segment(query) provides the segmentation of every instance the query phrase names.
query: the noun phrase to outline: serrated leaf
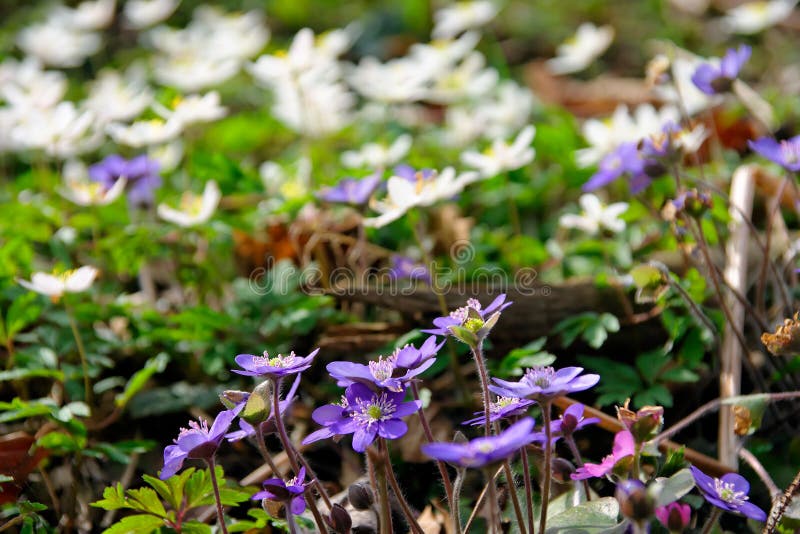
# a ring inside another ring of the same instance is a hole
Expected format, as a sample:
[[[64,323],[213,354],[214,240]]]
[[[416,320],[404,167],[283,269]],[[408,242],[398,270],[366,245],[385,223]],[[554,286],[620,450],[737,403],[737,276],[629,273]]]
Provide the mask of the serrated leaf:
[[[133,501],[133,505],[135,508],[163,518],[167,516],[165,509],[155,490],[147,487],[136,489],[127,490],[127,496]]]
[[[196,471],[194,467],[190,467],[182,472],[171,477],[166,481],[170,488],[170,492],[174,500],[173,507],[176,510],[181,510],[181,507],[184,501],[184,492],[186,483],[195,472]]]
[[[196,470],[187,480],[184,487],[186,501],[185,508],[190,509],[202,505],[203,501],[214,492],[209,475],[208,469]],[[217,466],[218,473],[222,474],[222,468]],[[220,475],[218,479],[222,480]]]
[[[138,514],[125,517],[107,529],[103,531],[103,534],[150,534],[164,525],[163,519],[147,514]]]
[[[117,483],[116,485],[106,487],[103,492],[103,499],[91,503],[91,506],[97,507],[106,510],[129,509],[133,508],[126,498],[124,490],[121,483]]]
[[[168,502],[172,508],[177,511],[179,509],[180,501],[175,499],[170,487],[168,483],[150,475],[145,474],[142,478],[148,484],[155,489],[155,490],[163,500]]]

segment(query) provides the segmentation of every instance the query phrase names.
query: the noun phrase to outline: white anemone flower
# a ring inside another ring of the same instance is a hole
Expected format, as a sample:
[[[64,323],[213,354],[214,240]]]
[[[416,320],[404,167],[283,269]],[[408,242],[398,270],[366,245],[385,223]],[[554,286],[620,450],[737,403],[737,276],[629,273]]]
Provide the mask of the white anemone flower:
[[[44,22],[35,24],[22,29],[17,36],[16,43],[25,53],[38,59],[47,65],[66,68],[80,66],[86,58],[96,53],[100,48],[102,40],[98,34],[79,31],[67,26],[54,17]]]
[[[30,281],[18,279],[17,282],[25,288],[49,297],[55,302],[62,297],[64,293],[76,293],[83,292],[90,288],[98,273],[97,268],[90,266],[84,266],[77,269],[68,271],[61,273],[53,273],[35,272],[32,276]]]
[[[358,65],[351,68],[347,77],[348,81],[353,88],[365,97],[383,103],[408,103],[422,100],[426,97],[435,77],[438,73],[434,62],[408,56],[390,60],[384,64],[373,57],[364,57]]]
[[[51,108],[57,105],[63,99],[68,87],[67,78],[62,72],[53,70],[49,71],[43,70],[41,61],[34,57],[29,56],[23,60],[7,59],[0,64],[0,95],[10,106],[23,113],[32,108]]]
[[[106,70],[100,73],[99,77],[90,84],[89,94],[84,102],[84,106],[95,114],[99,122],[104,123],[115,121],[127,121],[138,117],[153,101],[153,93],[143,80],[132,77],[123,77],[118,71]]]
[[[114,15],[115,10],[116,0],[91,0],[80,3],[76,8],[71,8],[64,6],[57,6],[50,15],[69,27],[81,31],[88,31],[101,30],[108,27],[111,23]]]
[[[592,62],[605,52],[613,40],[614,36],[614,29],[610,26],[598,27],[591,23],[583,23],[579,27],[575,35],[557,47],[557,56],[547,61],[547,66],[553,74],[564,74],[578,72],[590,66]]]
[[[163,144],[173,140],[182,132],[183,126],[181,122],[174,120],[151,119],[149,120],[137,121],[129,125],[115,122],[107,125],[106,130],[113,140],[118,143],[135,148]]]
[[[480,52],[473,52],[459,64],[442,70],[441,74],[437,76],[426,98],[427,101],[437,103],[446,104],[468,99],[477,100],[485,96],[495,88],[499,79],[498,71],[492,67],[484,68],[486,64],[485,58]]]
[[[177,121],[185,126],[198,123],[212,122],[224,117],[227,113],[227,109],[220,104],[220,94],[214,90],[204,95],[192,95],[182,98],[178,98],[173,102],[174,108],[170,110],[159,104],[154,105],[155,111],[165,119]]]
[[[158,216],[167,221],[182,227],[190,227],[207,222],[215,212],[221,198],[221,193],[217,184],[213,179],[206,183],[203,194],[199,196],[189,192],[184,193],[178,209],[173,208],[168,205],[163,203],[158,205],[157,212]]]
[[[58,189],[59,194],[68,200],[80,206],[103,206],[111,203],[121,196],[127,184],[127,180],[124,176],[115,181],[111,188],[105,189],[102,184],[90,180],[86,166],[81,161],[71,160],[65,163],[63,172],[64,178],[64,186]]]
[[[590,235],[597,235],[603,228],[615,234],[624,231],[626,226],[625,221],[619,218],[628,208],[628,203],[620,202],[605,206],[598,197],[592,194],[585,194],[580,197],[579,202],[583,210],[580,215],[572,214],[563,214],[559,220],[559,225],[565,228],[579,229]]]
[[[798,0],[761,0],[743,4],[728,10],[722,20],[723,27],[730,33],[747,34],[755,34],[786,19],[791,14]]]
[[[101,132],[93,129],[95,118],[91,111],[82,111],[76,108],[74,102],[64,101],[52,108],[31,110],[27,113],[18,115],[16,123],[11,128],[10,137],[13,143],[20,149],[34,149],[43,150],[47,155],[59,158],[68,158],[96,148],[102,140]]]
[[[394,142],[389,145],[378,143],[368,143],[364,145],[357,151],[346,151],[342,153],[341,160],[343,165],[350,168],[356,168],[365,167],[375,169],[388,167],[402,160],[408,153],[412,144],[412,139],[410,135],[404,134],[397,138]]]
[[[164,21],[175,11],[181,0],[127,0],[124,6],[124,16],[126,21],[129,26],[135,29],[142,29],[147,28]]]
[[[451,167],[447,167],[440,173],[433,172],[430,176],[425,176],[423,172],[418,172],[414,181],[398,176],[391,176],[387,182],[387,196],[381,201],[376,201],[371,204],[371,208],[380,214],[376,217],[364,219],[363,224],[368,227],[382,227],[400,218],[409,210],[417,206],[429,206],[437,202],[450,199],[462,192],[465,187],[479,179],[478,173],[468,172],[457,175],[455,169]]]
[[[484,26],[492,20],[498,12],[498,7],[494,2],[483,0],[459,2],[436,11],[434,15],[435,24],[431,35],[437,39],[444,39],[451,38],[467,30]]]
[[[535,158],[535,150],[530,146],[535,136],[535,126],[529,125],[521,131],[515,140],[511,144],[501,139],[495,139],[486,152],[468,151],[461,155],[462,162],[471,167],[477,169],[483,178],[495,176],[503,172],[518,169],[530,163]]]
[[[154,76],[159,83],[176,88],[184,92],[195,92],[218,85],[228,80],[237,74],[241,67],[241,61],[235,58],[219,58],[199,52],[190,51],[180,55],[168,56],[158,56],[154,58],[153,67]]]

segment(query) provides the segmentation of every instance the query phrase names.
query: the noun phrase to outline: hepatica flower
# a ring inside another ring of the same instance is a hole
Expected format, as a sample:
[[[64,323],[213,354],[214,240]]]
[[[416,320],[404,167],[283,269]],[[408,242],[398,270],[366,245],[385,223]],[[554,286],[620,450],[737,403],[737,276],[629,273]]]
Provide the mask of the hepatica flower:
[[[303,357],[297,356],[293,351],[288,355],[283,355],[279,354],[271,358],[266,350],[262,356],[247,354],[236,355],[235,362],[245,370],[232,370],[238,374],[248,376],[263,376],[275,380],[279,380],[286,376],[299,373],[309,368],[319,349],[316,349],[307,356]]]
[[[595,417],[585,418],[584,415],[585,405],[578,403],[574,403],[565,409],[560,419],[553,422],[553,434],[566,436],[570,435],[586,426],[599,423],[600,419]]]
[[[329,437],[338,435],[353,434],[353,449],[362,453],[378,437],[389,439],[396,439],[405,435],[408,429],[406,423],[400,419],[417,411],[421,405],[416,401],[402,402],[406,392],[374,391],[362,383],[355,383],[347,387],[342,404],[338,405],[334,404],[320,407],[313,412],[312,419],[326,427],[313,433],[302,442],[306,444]]]
[[[319,194],[319,198],[328,202],[349,204],[359,206],[366,204],[372,194],[380,184],[382,177],[382,172],[377,172],[373,174],[360,179],[352,178],[346,178],[340,181],[336,186],[325,189]]]
[[[468,300],[466,305],[457,309],[446,316],[434,319],[433,323],[436,328],[425,330],[423,332],[442,336],[453,335],[454,327],[466,329],[476,334],[481,333],[486,334],[499,318],[501,312],[513,303],[506,301],[506,294],[502,294],[497,297],[485,309],[477,299],[472,298]]]
[[[665,506],[661,507],[655,509],[655,514],[658,520],[671,532],[683,532],[690,522],[691,516],[691,507],[687,504],[677,502],[673,502]]]
[[[174,444],[166,447],[164,451],[164,466],[159,475],[162,480],[166,480],[180,470],[185,459],[195,459],[210,460],[215,454],[222,440],[238,411],[238,409],[221,411],[215,419],[211,427],[204,421],[191,421],[188,428],[182,428]]]
[[[416,261],[409,257],[400,255],[394,255],[391,259],[391,266],[389,269],[389,276],[394,280],[402,279],[419,280],[430,283],[431,279],[430,272],[426,266]]]
[[[596,374],[581,375],[583,367],[566,367],[557,371],[551,366],[539,366],[528,369],[520,381],[512,382],[494,378],[495,385],[489,386],[490,390],[499,395],[523,398],[528,398],[539,401],[547,401],[556,397],[586,390],[598,383],[600,376]]]
[[[704,93],[711,95],[727,92],[731,89],[733,81],[737,78],[742,67],[750,57],[752,50],[748,45],[742,45],[737,49],[728,49],[726,53],[718,63],[704,63],[698,66],[691,78],[694,85]]]
[[[258,500],[265,499],[284,503],[288,507],[292,514],[298,515],[304,512],[306,507],[304,498],[304,494],[306,487],[304,483],[305,477],[305,467],[301,467],[296,477],[285,481],[279,478],[272,478],[264,481],[263,486],[264,490],[253,495],[251,500]]]
[[[501,461],[510,457],[517,451],[537,439],[537,434],[533,433],[534,421],[531,417],[526,417],[506,429],[496,436],[482,437],[474,439],[466,443],[446,443],[440,442],[425,444],[421,447],[423,453],[434,459],[447,462],[461,467],[478,468]]]
[[[780,165],[786,169],[793,172],[800,171],[800,136],[796,136],[786,140],[778,141],[770,137],[763,137],[755,141],[748,141],[749,147],[763,157]]]
[[[598,170],[582,187],[583,192],[590,192],[605,186],[624,175],[629,175],[637,185],[641,181],[644,174],[644,162],[639,153],[637,143],[633,142],[623,142],[614,151],[605,156],[600,162]]]
[[[530,407],[535,403],[533,400],[499,396],[495,402],[491,402],[489,407],[490,411],[489,422],[494,422],[506,418],[525,414]],[[475,426],[484,424],[485,420],[485,412],[482,410],[474,413],[477,417],[463,422],[462,424],[469,424]]]
[[[127,182],[128,200],[132,205],[143,204],[152,204],[154,196],[154,190],[161,186],[161,178],[159,174],[159,164],[145,155],[141,155],[128,160],[118,155],[109,155],[100,162],[89,167],[89,173],[90,179],[103,185],[105,189],[112,189],[118,179],[125,178]]]
[[[612,453],[604,458],[600,464],[587,463],[577,469],[570,477],[574,480],[581,480],[589,478],[606,476],[614,471],[615,467],[622,462],[621,466],[627,470],[627,462],[632,459],[635,452],[635,444],[633,436],[629,431],[625,430],[619,432],[615,435]]]
[[[758,521],[766,520],[766,513],[755,505],[749,502],[748,494],[750,487],[746,479],[735,473],[728,473],[719,478],[713,478],[705,474],[696,467],[690,466],[696,484],[706,500],[713,505],[723,510],[742,515]]]

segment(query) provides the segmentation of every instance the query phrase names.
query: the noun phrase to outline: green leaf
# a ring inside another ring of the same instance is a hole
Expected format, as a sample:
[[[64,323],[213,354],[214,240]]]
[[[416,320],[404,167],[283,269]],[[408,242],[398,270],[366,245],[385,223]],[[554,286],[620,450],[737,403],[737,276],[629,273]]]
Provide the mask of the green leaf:
[[[103,534],[150,534],[164,525],[163,519],[147,514],[138,514],[125,517],[104,531]]]
[[[37,294],[32,292],[27,292],[13,301],[6,314],[5,329],[5,334],[7,338],[13,339],[16,334],[41,316],[42,308]]]
[[[211,526],[204,523],[199,522],[195,521],[190,521],[182,524],[181,533],[184,534],[211,534],[212,532]]]
[[[187,480],[184,488],[186,501],[185,508],[190,509],[202,505],[206,498],[213,493],[213,489],[209,475],[208,469],[196,470]],[[218,480],[223,480],[223,471],[221,466],[217,466]]]
[[[43,368],[35,369],[16,368],[11,370],[0,372],[0,382],[5,381],[18,380],[30,378],[52,378],[57,381],[64,381],[64,374],[61,370],[41,369]]]
[[[590,347],[597,349],[601,347],[607,338],[607,330],[599,323],[594,323],[587,326],[582,335],[582,337]]]
[[[655,507],[662,507],[676,501],[694,488],[695,484],[693,475],[689,469],[682,469],[670,477],[665,479],[664,478],[656,480],[647,491],[652,491],[656,502]]]
[[[166,481],[170,488],[172,499],[168,499],[174,510],[181,510],[184,500],[184,492],[186,483],[195,472],[195,468],[191,467],[178,474],[171,477]]]
[[[117,396],[115,400],[117,406],[122,407],[126,406],[130,399],[142,389],[151,376],[157,373],[163,372],[169,360],[169,356],[165,353],[160,353],[154,358],[149,359],[141,370],[135,372],[126,385],[124,391]]]
[[[103,492],[103,499],[91,503],[91,506],[97,507],[106,510],[129,509],[133,508],[131,504],[126,499],[124,490],[121,483],[118,483],[114,486],[106,487]]]
[[[176,499],[168,483],[150,475],[145,475],[141,478],[148,484],[155,489],[155,490],[163,500],[167,501],[174,510],[179,510],[180,500]]]
[[[557,534],[566,530],[574,532],[579,531],[586,534],[597,533],[616,525],[619,512],[619,503],[614,497],[605,497],[580,504],[547,519],[547,533]]]
[[[137,509],[163,518],[167,517],[166,511],[156,492],[152,488],[143,487],[143,488],[127,490],[127,494],[130,499],[134,501],[133,505]]]
[[[60,452],[77,452],[82,450],[86,444],[86,439],[83,437],[77,437],[61,432],[49,432],[37,440],[37,446],[53,451]]]

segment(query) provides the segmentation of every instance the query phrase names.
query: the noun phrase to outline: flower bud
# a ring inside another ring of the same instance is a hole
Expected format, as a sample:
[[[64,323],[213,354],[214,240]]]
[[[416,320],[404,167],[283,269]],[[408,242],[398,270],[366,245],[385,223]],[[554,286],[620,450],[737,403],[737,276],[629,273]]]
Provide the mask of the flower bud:
[[[239,416],[252,425],[255,426],[267,420],[270,414],[271,404],[271,398],[269,389],[270,381],[264,381],[255,388],[252,394],[250,394],[245,405],[244,409],[240,412]]]
[[[234,390],[224,390],[219,396],[220,400],[224,406],[228,409],[232,409],[238,404],[245,401],[250,397],[250,393],[242,391]]]
[[[339,533],[349,532],[352,526],[352,520],[349,514],[344,507],[339,504],[334,503],[332,507],[329,515],[325,516],[325,521],[332,530]]]
[[[628,407],[631,399],[627,399],[623,407],[617,407],[617,417],[631,433],[637,443],[643,443],[655,437],[661,429],[663,425],[663,407],[657,406],[646,406],[635,412],[631,411]]]
[[[640,480],[625,480],[618,483],[615,496],[620,505],[620,511],[624,517],[628,518],[635,522],[640,523],[647,521],[654,514],[654,499],[649,494],[645,485]]]
[[[681,533],[689,524],[691,517],[691,507],[687,504],[674,502],[662,507],[655,509],[655,514],[659,521],[672,533]]]
[[[792,356],[800,353],[800,314],[796,313],[792,319],[784,319],[784,323],[778,327],[774,334],[766,332],[762,334],[761,340],[771,354],[778,356]]]
[[[372,491],[366,483],[354,483],[348,489],[348,499],[351,505],[357,510],[366,510],[371,508],[374,502],[374,497]]]

